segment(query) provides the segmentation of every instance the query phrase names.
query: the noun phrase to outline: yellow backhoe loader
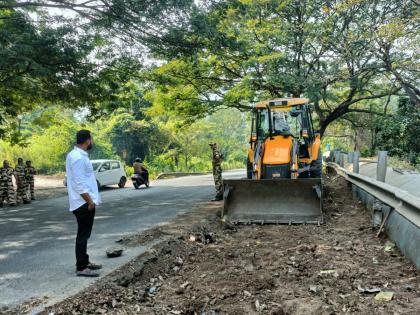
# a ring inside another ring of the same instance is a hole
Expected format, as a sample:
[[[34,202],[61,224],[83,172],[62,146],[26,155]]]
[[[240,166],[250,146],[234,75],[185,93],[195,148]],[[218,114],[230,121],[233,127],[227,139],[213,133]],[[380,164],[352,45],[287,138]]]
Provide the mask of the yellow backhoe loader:
[[[247,167],[247,179],[224,179],[224,200],[223,219],[235,223],[316,224],[323,224],[321,187],[322,161],[322,156],[320,148],[320,135],[314,131],[308,98],[283,98],[258,102],[252,110],[252,127]]]

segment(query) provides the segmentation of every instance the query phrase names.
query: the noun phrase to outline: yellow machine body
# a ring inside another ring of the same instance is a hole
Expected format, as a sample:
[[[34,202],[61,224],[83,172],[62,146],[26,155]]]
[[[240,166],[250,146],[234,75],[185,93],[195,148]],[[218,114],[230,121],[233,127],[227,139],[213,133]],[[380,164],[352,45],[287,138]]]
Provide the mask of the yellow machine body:
[[[314,132],[308,99],[302,98],[284,98],[258,102],[252,112],[252,129],[248,153],[247,174],[247,179],[235,180],[225,180],[225,199],[223,217],[234,222],[296,223],[315,223],[319,224],[323,222],[321,196],[321,160],[322,156],[320,150],[321,139],[319,134]]]

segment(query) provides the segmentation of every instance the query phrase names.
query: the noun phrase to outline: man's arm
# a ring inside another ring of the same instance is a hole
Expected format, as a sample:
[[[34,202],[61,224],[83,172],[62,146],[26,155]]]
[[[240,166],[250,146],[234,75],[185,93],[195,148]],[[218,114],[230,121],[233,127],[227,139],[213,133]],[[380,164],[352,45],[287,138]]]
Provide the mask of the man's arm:
[[[223,154],[222,154],[218,151],[216,151],[214,157],[214,158],[218,160],[222,160],[224,159]]]
[[[85,177],[81,175],[84,170],[84,162],[82,159],[78,159],[73,162],[71,166],[74,184],[75,184],[74,188],[86,202],[88,205],[88,209],[92,211],[95,207],[95,205],[91,197],[88,192],[89,190],[85,182]]]
[[[88,209],[91,210],[95,209],[95,205],[89,194],[90,193],[83,193],[79,195],[85,200],[88,205]]]

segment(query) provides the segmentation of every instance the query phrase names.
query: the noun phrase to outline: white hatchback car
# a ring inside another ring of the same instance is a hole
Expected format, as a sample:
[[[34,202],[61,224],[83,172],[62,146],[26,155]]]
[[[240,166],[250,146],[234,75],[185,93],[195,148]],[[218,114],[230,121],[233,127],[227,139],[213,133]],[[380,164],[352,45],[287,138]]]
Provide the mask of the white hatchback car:
[[[125,172],[124,168],[121,162],[114,160],[91,160],[96,178],[97,179],[98,187],[117,184],[120,188],[124,188],[127,181],[127,176]]]
[[[114,160],[108,160],[102,159],[104,160],[91,160],[91,161],[97,182],[98,188],[109,185],[113,185],[117,184],[120,188],[124,188],[127,181],[127,176],[124,169],[123,165],[120,161]],[[67,177],[64,180],[64,185],[67,186]]]

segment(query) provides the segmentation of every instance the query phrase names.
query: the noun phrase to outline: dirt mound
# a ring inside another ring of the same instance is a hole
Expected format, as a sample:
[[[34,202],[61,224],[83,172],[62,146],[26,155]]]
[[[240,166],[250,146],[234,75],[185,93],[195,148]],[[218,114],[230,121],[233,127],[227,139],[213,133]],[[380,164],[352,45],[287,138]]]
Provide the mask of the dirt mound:
[[[376,314],[417,314],[420,307],[420,288],[416,269],[395,248],[384,252],[385,239],[377,239],[371,227],[369,215],[362,205],[353,199],[343,179],[333,177],[326,180],[327,184],[324,202],[327,223],[322,226],[253,225],[245,226],[223,225],[215,214],[192,227],[179,221],[161,229],[167,238],[147,253],[139,257],[81,293],[46,310],[43,314],[197,314],[201,315],[230,314]],[[379,291],[392,292],[392,300],[380,301],[374,298]],[[152,230],[149,235],[162,235]]]
[[[164,231],[163,231],[161,227],[157,227],[152,229],[151,229],[142,233],[126,236],[116,241],[118,244],[126,246],[134,246],[147,244],[164,238],[171,234],[169,234]]]

